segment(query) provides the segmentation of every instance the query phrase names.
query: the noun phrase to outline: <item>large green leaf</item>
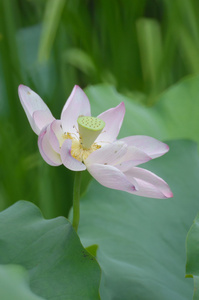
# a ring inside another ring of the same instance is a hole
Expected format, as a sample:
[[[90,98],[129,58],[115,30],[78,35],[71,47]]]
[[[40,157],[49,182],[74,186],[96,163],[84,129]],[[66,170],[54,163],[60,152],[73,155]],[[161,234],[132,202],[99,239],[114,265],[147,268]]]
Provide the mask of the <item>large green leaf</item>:
[[[187,256],[186,271],[187,277],[193,277],[194,281],[194,298],[192,299],[196,300],[199,299],[199,214],[198,214],[194,221],[194,223],[191,227],[188,233],[186,243],[187,252]]]
[[[12,300],[10,299],[19,300],[44,300],[44,298],[42,298],[33,294],[29,287],[28,281],[28,277],[23,267],[15,265],[0,265],[0,295],[2,300]]]
[[[49,220],[44,220],[38,208],[29,202],[21,201],[0,213],[0,264],[15,264],[23,266],[29,272],[30,282],[30,287],[34,293],[46,299],[67,300],[76,299],[80,300],[99,299],[100,268],[94,257],[89,254],[82,246],[77,235],[70,224],[65,218],[61,217]]]
[[[193,139],[199,143],[199,76],[192,77],[189,77],[170,88],[157,98],[157,104],[152,107],[147,107],[136,102],[131,99],[120,94],[112,87],[108,85],[101,85],[88,87],[86,90],[87,95],[91,101],[93,116],[97,115],[105,110],[115,106],[122,101],[124,101],[126,108],[126,113],[123,125],[121,130],[120,137],[136,134],[149,135],[162,140],[170,139],[183,138]]]
[[[186,258],[185,247],[186,236],[196,212],[199,208],[198,193],[199,171],[199,159],[196,144],[189,141],[170,141],[170,152],[161,158],[148,162],[144,166],[164,179],[168,182],[174,194],[174,198],[164,200],[143,198],[119,191],[112,190],[101,186],[96,181],[92,181],[85,196],[81,200],[81,218],[79,230],[79,234],[84,245],[99,244],[97,258],[103,271],[101,287],[101,294],[102,300],[130,300],[134,299],[139,300],[184,300],[191,299],[193,290],[193,280],[185,277],[185,262]]]

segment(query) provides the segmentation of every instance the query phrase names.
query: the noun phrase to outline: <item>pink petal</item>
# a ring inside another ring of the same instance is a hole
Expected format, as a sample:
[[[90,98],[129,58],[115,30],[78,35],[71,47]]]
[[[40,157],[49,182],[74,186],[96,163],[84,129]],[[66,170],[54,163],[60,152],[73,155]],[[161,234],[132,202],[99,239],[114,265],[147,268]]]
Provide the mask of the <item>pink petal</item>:
[[[62,164],[62,162],[59,154],[53,150],[52,146],[51,146],[49,138],[49,135],[50,125],[42,130],[39,136],[38,141],[39,150],[43,158],[49,165],[54,166],[58,166]]]
[[[40,97],[39,95],[38,95],[28,87],[23,85],[20,85],[18,89],[19,97],[22,105],[28,118],[30,124],[34,132],[38,135],[43,127],[48,125],[48,124],[54,120],[54,118],[51,113],[48,107],[47,106]],[[40,111],[39,113],[34,116],[33,115],[36,111]]]
[[[169,146],[164,143],[161,142],[154,138],[147,136],[143,136],[137,135],[135,136],[131,136],[120,139],[120,141],[122,141],[126,143],[130,146],[133,146],[141,150],[151,157],[151,158],[155,158],[161,156],[167,152],[169,151]]]
[[[111,142],[115,141],[119,133],[123,120],[125,113],[125,106],[123,102],[117,106],[106,111],[99,115],[98,118],[102,119],[106,124],[102,132],[97,139],[96,142],[102,144],[103,146],[103,142]]]
[[[61,118],[63,128],[64,132],[75,133],[76,135],[78,128],[77,120],[80,115],[89,116],[91,115],[90,108],[90,104],[88,99],[86,95],[80,87],[76,85],[73,89],[73,90],[64,107],[62,111]]]
[[[136,182],[130,181],[128,179],[122,172],[113,166],[108,165],[94,164],[87,166],[87,168],[88,172],[101,184],[104,186],[112,189],[121,190],[131,193],[136,190]]]
[[[108,144],[90,154],[86,160],[85,163],[87,165],[91,165],[95,163],[103,164],[107,165],[112,165],[116,164],[120,161],[127,151],[127,146],[126,144],[122,142],[117,141],[114,143]]]
[[[140,196],[155,198],[168,198],[173,197],[173,195],[167,183],[162,179],[156,175],[151,172],[147,170],[135,167],[125,172],[124,173],[128,179],[128,180],[133,182],[136,181],[137,183],[137,190],[133,193]]]
[[[66,139],[68,140],[65,140],[61,148],[61,153],[60,151],[62,162],[66,168],[67,168],[73,171],[81,171],[86,169],[86,166],[81,162],[77,160],[71,155],[71,151],[72,141],[71,139]]]

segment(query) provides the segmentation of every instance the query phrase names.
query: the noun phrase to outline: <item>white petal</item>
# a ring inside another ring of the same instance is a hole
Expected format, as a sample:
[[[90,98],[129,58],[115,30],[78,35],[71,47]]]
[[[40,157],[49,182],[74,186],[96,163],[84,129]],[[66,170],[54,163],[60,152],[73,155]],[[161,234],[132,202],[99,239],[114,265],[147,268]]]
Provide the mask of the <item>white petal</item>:
[[[30,124],[33,130],[38,136],[42,129],[42,128],[46,126],[54,120],[54,118],[51,113],[48,107],[47,106],[40,97],[39,95],[38,95],[28,87],[23,85],[20,85],[18,89],[19,97],[22,105],[28,118]],[[36,111],[40,111],[39,113],[35,114],[35,118],[33,115]]]
[[[86,160],[86,162],[85,160],[86,165],[91,165],[95,163],[97,163],[107,165],[113,165],[118,163],[126,153],[127,151],[127,146],[125,143],[118,141],[117,141],[114,143],[108,144],[90,154]]]
[[[151,158],[155,158],[161,156],[167,152],[169,151],[169,146],[164,143],[161,142],[154,138],[148,136],[134,135],[136,136],[131,136],[123,138],[120,140],[126,143],[130,146],[133,146],[141,150],[151,157]]]
[[[35,111],[33,114],[33,119],[35,124],[39,130],[40,133],[41,131],[41,130],[49,124],[53,122],[56,119],[52,116],[51,111],[49,114],[49,111],[45,111],[39,110],[41,111]]]
[[[88,99],[86,95],[83,91],[79,86],[75,86],[62,111],[61,118],[63,128],[64,132],[75,133],[76,135],[78,128],[77,120],[80,115],[89,116],[91,115],[90,110],[90,104]]]
[[[88,172],[101,184],[106,187],[113,189],[120,190],[132,193],[136,188],[136,182],[130,181],[128,179],[122,172],[113,166],[108,165],[94,164],[87,166],[87,168]]]
[[[123,172],[135,166],[146,162],[152,159],[151,157],[150,157],[144,152],[135,147],[131,146],[129,146],[126,153],[118,163],[116,166],[118,168]],[[121,141],[120,139],[119,141]]]
[[[86,166],[81,162],[77,160],[71,155],[71,151],[72,141],[71,139],[66,139],[68,140],[65,140],[61,148],[61,153],[60,151],[62,162],[66,168],[67,168],[73,171],[79,171],[86,170]]]
[[[106,124],[102,132],[98,137],[96,140],[96,142],[102,144],[103,146],[103,142],[111,142],[115,141],[119,133],[123,120],[125,113],[125,107],[123,102],[117,106],[117,107],[109,109],[98,116],[98,118],[102,119],[105,123]]]

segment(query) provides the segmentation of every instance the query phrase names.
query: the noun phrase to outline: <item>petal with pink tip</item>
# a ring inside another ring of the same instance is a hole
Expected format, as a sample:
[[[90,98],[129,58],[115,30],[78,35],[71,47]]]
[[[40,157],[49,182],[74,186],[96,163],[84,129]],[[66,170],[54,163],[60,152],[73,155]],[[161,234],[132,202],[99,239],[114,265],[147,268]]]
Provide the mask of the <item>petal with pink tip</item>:
[[[71,155],[71,151],[72,141],[71,139],[66,139],[68,140],[65,140],[61,148],[61,153],[60,151],[62,162],[66,168],[67,168],[73,171],[81,171],[86,170],[86,166],[81,162],[77,160]]]
[[[52,147],[50,143],[49,136],[49,130],[50,130],[49,126],[42,130],[38,138],[38,145],[40,153],[43,158],[49,165],[54,166],[58,166],[62,164],[62,162],[60,156]]]
[[[28,118],[30,124],[34,132],[35,132],[38,136],[41,131],[42,128],[46,126],[51,122],[55,119],[54,118],[51,113],[48,107],[47,106],[40,97],[39,95],[38,95],[28,87],[23,85],[20,85],[18,89],[19,97],[22,105]],[[41,111],[37,114],[33,114],[37,112],[37,111]]]
[[[104,124],[106,124],[102,132],[98,137],[96,140],[96,142],[102,144],[103,146],[103,142],[111,142],[115,141],[119,133],[123,120],[125,113],[125,106],[123,102],[122,101],[119,105],[104,112],[97,117],[101,119],[106,123]]]
[[[128,180],[133,182],[136,181],[137,183],[137,190],[133,193],[140,196],[141,196],[153,198],[168,198],[173,197],[173,195],[167,183],[162,179],[156,175],[151,172],[147,170],[135,167],[131,169],[124,173],[128,179]]]
[[[73,89],[73,90],[66,103],[62,111],[61,115],[61,119],[64,132],[67,132],[76,134],[77,132],[78,127],[77,120],[80,115],[89,116],[91,115],[90,108],[90,104],[88,99],[86,95],[80,87],[76,85]]]
[[[133,180],[129,181],[127,177],[119,170],[113,166],[109,165],[95,164],[87,166],[87,168],[88,172],[102,185],[109,188],[119,190],[125,191],[131,193],[136,190],[136,181],[134,182]]]
[[[130,146],[133,146],[139,149],[144,152],[152,158],[155,158],[163,155],[167,152],[169,151],[169,146],[164,143],[161,142],[154,138],[148,136],[134,135],[136,136],[131,136],[120,139],[120,141],[122,141],[126,143]]]
[[[105,145],[105,146],[91,153],[88,157],[85,162],[86,165],[91,165],[95,163],[109,165],[113,165],[118,163],[126,153],[127,151],[127,146],[126,144],[122,142],[117,141],[114,143]]]

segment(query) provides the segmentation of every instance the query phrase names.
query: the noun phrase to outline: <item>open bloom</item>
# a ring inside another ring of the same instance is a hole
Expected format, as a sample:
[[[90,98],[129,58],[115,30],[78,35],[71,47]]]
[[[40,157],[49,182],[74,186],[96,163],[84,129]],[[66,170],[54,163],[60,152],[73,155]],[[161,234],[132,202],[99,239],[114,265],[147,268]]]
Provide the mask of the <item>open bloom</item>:
[[[173,196],[169,187],[165,181],[151,172],[142,168],[136,166],[164,154],[169,150],[167,145],[151,137],[145,136],[131,136],[116,140],[122,124],[125,112],[125,107],[123,102],[117,106],[106,111],[100,114],[97,118],[91,117],[90,104],[86,95],[79,86],[75,86],[69,98],[63,108],[60,120],[56,120],[51,113],[48,107],[38,95],[28,87],[21,85],[19,87],[19,95],[21,103],[25,111],[33,131],[38,135],[38,144],[40,152],[43,158],[49,165],[58,166],[62,164],[69,169],[75,171],[81,171],[87,169],[90,174],[101,184],[109,188],[120,190],[142,196],[157,198],[168,198]]]

